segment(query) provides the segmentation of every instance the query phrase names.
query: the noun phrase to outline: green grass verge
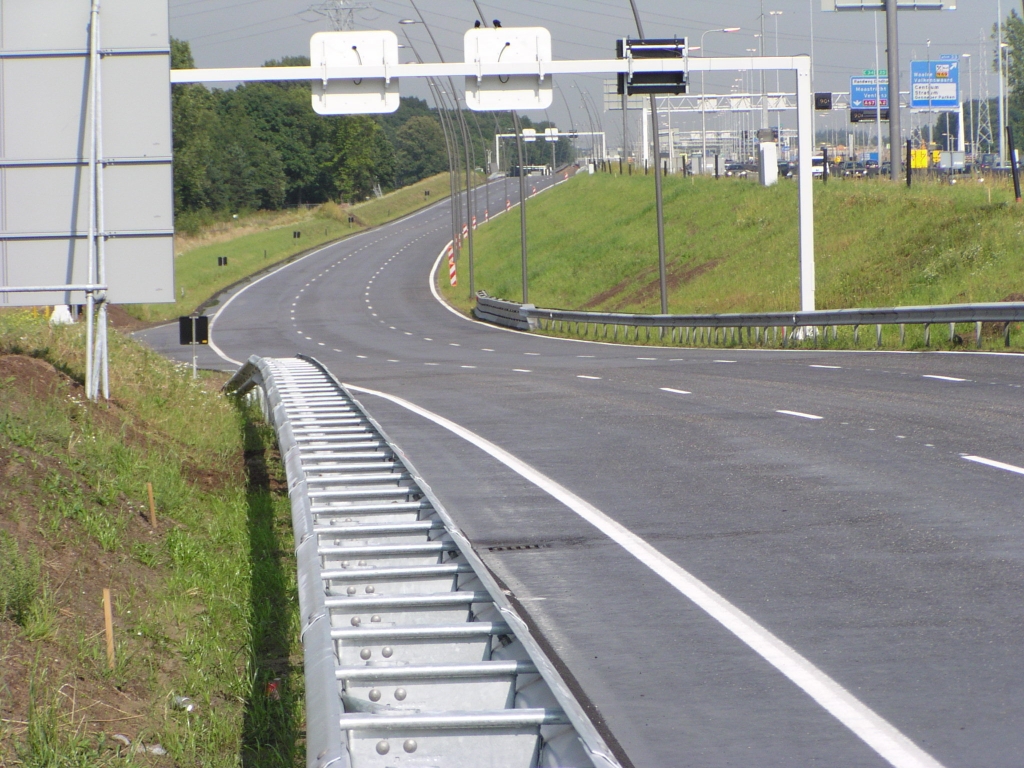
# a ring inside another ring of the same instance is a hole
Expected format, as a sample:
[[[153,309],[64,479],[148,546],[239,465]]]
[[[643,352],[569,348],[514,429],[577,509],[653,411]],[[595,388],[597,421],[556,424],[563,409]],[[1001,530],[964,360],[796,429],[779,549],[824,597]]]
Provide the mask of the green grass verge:
[[[347,208],[326,204],[310,211],[298,220],[259,231],[193,248],[177,255],[175,259],[175,303],[128,305],[124,308],[136,318],[148,322],[164,322],[190,313],[227,287],[260,271],[303,252],[408,214],[446,197],[449,192],[448,173],[434,176],[379,198]],[[218,257],[228,257],[227,266],[218,266]],[[356,220],[350,224],[347,217],[351,214]],[[301,233],[297,239],[293,232]]]
[[[288,501],[270,430],[252,412],[219,394],[216,376],[194,381],[186,366],[175,365],[115,332],[110,332],[112,402],[96,404],[82,398],[83,326],[51,328],[32,312],[0,312],[0,518],[0,594],[0,765],[71,766],[153,764],[150,755],[130,752],[111,737],[125,733],[135,743],[160,744],[170,756],[157,764],[220,766],[296,766],[304,764],[301,652]],[[98,601],[102,587],[113,589],[116,666],[108,670]],[[155,531],[147,523],[147,481],[153,484],[159,518]],[[197,705],[191,713],[173,706],[174,696],[189,696]],[[267,684],[280,677],[276,696],[267,696]]]
[[[955,185],[920,182],[910,188],[881,181],[861,180],[815,183],[817,308],[869,307],[995,301],[1024,293],[1024,207],[1013,204],[1012,191],[1005,182],[984,183],[966,179]],[[666,244],[670,313],[701,313],[781,311],[799,308],[797,186],[788,180],[766,190],[747,180],[669,177],[664,184]],[[538,306],[643,313],[659,311],[659,292],[653,178],[641,176],[582,175],[528,202],[530,301]],[[521,295],[519,223],[517,214],[499,218],[476,233],[475,284],[489,294],[518,300]],[[462,285],[454,289],[439,278],[444,296],[465,312],[473,305]]]

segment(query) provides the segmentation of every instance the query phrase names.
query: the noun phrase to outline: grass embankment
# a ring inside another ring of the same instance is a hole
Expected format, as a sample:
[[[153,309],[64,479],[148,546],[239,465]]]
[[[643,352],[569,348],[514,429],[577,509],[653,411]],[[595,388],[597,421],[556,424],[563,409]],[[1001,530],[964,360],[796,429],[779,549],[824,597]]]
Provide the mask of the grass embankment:
[[[280,212],[263,212],[203,228],[196,235],[186,235],[178,239],[175,261],[175,303],[125,306],[126,311],[144,322],[162,322],[189,314],[225,288],[256,273],[311,249],[406,215],[447,196],[449,192],[448,173],[434,176],[378,198],[352,206],[341,206],[331,203],[307,210]],[[218,266],[218,257],[227,257],[227,266]]]
[[[145,765],[290,766],[303,764],[301,663],[288,505],[280,467],[271,453],[272,434],[247,411],[220,395],[215,375],[194,382],[186,367],[176,366],[113,331],[110,335],[112,402],[95,404],[83,398],[83,326],[52,328],[28,311],[0,313],[0,765],[49,766]],[[108,669],[101,599],[103,587],[111,588],[114,606],[115,667]],[[146,482],[154,484],[157,526],[149,525]],[[177,695],[192,699],[193,711],[183,709]]]
[[[815,182],[817,308],[873,307],[997,301],[1024,294],[1024,207],[1013,205],[1012,189],[1004,181],[982,183],[966,179],[957,184],[917,183],[912,188],[871,180],[832,180],[827,186]],[[748,180],[669,177],[664,186],[666,243],[670,313],[693,313],[784,311],[799,308],[797,185],[787,180],[767,190]],[[530,301],[538,306],[652,314],[660,308],[653,178],[641,176],[582,175],[528,203]],[[521,295],[518,215],[502,217],[476,233],[476,286],[489,294],[518,300]],[[463,287],[453,289],[442,279],[443,293],[460,309],[472,306]],[[861,334],[862,346],[874,345],[874,334]],[[909,343],[920,343],[920,332],[908,330]]]

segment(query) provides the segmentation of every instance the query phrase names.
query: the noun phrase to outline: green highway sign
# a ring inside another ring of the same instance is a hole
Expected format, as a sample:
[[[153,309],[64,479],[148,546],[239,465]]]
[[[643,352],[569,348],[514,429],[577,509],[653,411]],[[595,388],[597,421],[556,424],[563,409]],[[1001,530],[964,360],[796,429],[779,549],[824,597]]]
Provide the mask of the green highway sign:
[[[868,77],[874,77],[876,74],[876,70],[872,69],[864,69],[863,72],[863,76]],[[882,69],[878,71],[878,77],[884,78],[888,78],[888,70]]]

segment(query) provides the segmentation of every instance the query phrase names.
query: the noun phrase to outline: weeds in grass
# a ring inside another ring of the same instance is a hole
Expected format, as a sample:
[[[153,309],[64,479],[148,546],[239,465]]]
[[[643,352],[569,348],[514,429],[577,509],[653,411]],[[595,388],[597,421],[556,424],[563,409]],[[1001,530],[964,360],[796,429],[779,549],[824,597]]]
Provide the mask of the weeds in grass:
[[[36,598],[30,604],[25,616],[23,625],[25,638],[33,642],[52,639],[56,633],[58,612],[54,599],[54,595],[48,584],[44,583]]]
[[[31,724],[0,735],[0,764],[74,768],[142,759],[120,756],[96,732],[105,726],[72,720],[55,687],[71,673],[98,692],[118,686],[144,718],[126,722],[140,724],[134,738],[163,744],[173,765],[291,767],[304,763],[301,659],[288,498],[279,479],[282,471],[272,451],[273,436],[249,409],[241,408],[165,360],[112,332],[110,336],[112,404],[82,403],[79,387],[68,384],[46,394],[0,384],[0,458],[5,474],[0,501],[37,526],[49,569],[70,566],[82,552],[122,584],[114,583],[116,668],[108,671],[97,595],[78,596],[84,615],[69,615],[66,589],[52,588],[39,574],[35,554],[0,532],[0,578],[5,616],[20,620],[13,647],[45,649],[32,682],[31,705],[13,716]],[[26,354],[47,361],[79,382],[83,361],[82,327],[52,329],[27,313],[0,311],[0,354]],[[263,481],[244,483],[238,465],[253,431],[262,435]],[[145,482],[153,482],[160,523],[155,531],[137,519],[147,508]],[[170,707],[173,693],[190,696],[199,707],[191,714]],[[24,667],[0,659],[4,686]],[[267,694],[267,683],[279,678],[278,697]],[[46,670],[59,657],[60,673]]]
[[[31,616],[33,605],[40,590],[40,567],[38,556],[33,552],[22,554],[17,542],[4,531],[0,531],[0,619],[7,618],[24,627]]]
[[[38,667],[32,673],[29,685],[29,705],[25,738],[17,749],[17,754],[23,768],[90,768],[94,766],[107,765],[115,753],[106,747],[105,739],[101,736],[98,740],[92,739],[82,733],[82,721],[75,725],[70,715],[62,712],[62,697],[59,688],[55,692],[48,684],[47,674]]]

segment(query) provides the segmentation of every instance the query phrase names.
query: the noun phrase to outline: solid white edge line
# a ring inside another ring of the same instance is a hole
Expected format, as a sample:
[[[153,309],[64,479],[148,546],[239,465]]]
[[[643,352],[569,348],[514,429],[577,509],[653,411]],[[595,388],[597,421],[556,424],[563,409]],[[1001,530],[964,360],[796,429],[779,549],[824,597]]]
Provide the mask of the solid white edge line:
[[[783,410],[777,409],[775,413],[793,416],[813,420],[822,420],[823,416],[788,410]]]
[[[1017,466],[974,455],[963,455],[961,458],[965,460],[985,465],[1018,474],[1024,475],[1024,467]]]
[[[441,416],[394,395],[345,383],[350,390],[380,397],[419,415],[471,443],[550,495],[610,538],[721,624],[800,688],[895,768],[942,768],[941,764],[799,653],[722,596],[621,524],[549,477],[483,437]]]

